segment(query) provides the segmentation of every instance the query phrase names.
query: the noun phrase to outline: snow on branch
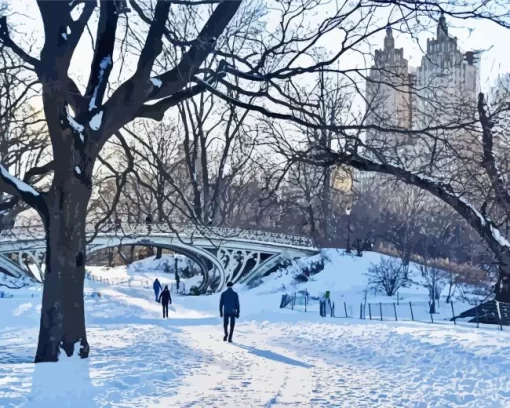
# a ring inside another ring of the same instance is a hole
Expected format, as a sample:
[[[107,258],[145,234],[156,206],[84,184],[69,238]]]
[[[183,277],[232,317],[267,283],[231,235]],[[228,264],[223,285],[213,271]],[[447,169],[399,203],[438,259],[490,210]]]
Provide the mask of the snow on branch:
[[[93,130],[98,131],[101,126],[103,114],[103,111],[99,111],[99,112],[95,114],[92,118],[89,123],[90,128]]]
[[[77,122],[70,112],[69,107],[68,105],[65,106],[66,112],[66,119],[69,125],[73,130],[73,134],[80,137],[79,138],[82,143],[86,142],[83,134],[84,128],[84,126]]]
[[[391,164],[378,162],[365,157],[357,153],[335,152],[329,149],[327,153],[329,165],[336,164],[347,164],[361,171],[376,172],[391,175],[408,184],[413,185],[427,191],[449,205],[471,225],[481,236],[496,255],[508,254],[510,249],[510,243],[501,234],[498,229],[491,220],[484,216],[470,203],[463,198],[459,196],[447,185],[428,176],[417,174],[407,170]]]
[[[12,175],[7,171],[4,166],[0,164],[0,173],[2,184],[5,184],[11,187],[8,192],[17,195],[26,196],[27,194],[36,197],[40,195],[40,193],[27,183],[24,182]]]
[[[93,91],[89,104],[89,112],[96,108],[98,103],[101,104],[102,99],[104,91],[106,87],[107,77],[106,73],[110,71],[113,64],[112,59],[110,55],[104,57],[99,64],[99,71],[97,75],[96,84]]]

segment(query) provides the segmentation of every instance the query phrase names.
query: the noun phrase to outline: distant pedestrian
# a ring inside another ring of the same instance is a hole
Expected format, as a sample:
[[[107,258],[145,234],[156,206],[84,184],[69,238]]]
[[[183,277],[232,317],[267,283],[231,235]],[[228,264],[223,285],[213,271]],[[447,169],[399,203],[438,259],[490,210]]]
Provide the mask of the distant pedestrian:
[[[155,295],[155,301],[158,302],[159,296],[159,294],[162,288],[162,286],[159,280],[156,278],[153,284],[153,288]]]
[[[235,326],[235,322],[236,318],[239,318],[240,312],[240,308],[239,297],[237,293],[232,289],[233,283],[228,281],[227,286],[227,290],[222,293],[220,299],[220,315],[224,320],[224,336],[223,340],[225,341],[232,342],[232,338]],[[230,322],[230,332],[228,328]]]
[[[175,275],[176,287],[177,291],[179,291],[180,283],[180,277],[176,269]]]
[[[170,292],[167,285],[165,287],[160,296],[160,300],[162,305],[163,311],[163,318],[168,318],[168,305],[172,303],[171,298]]]

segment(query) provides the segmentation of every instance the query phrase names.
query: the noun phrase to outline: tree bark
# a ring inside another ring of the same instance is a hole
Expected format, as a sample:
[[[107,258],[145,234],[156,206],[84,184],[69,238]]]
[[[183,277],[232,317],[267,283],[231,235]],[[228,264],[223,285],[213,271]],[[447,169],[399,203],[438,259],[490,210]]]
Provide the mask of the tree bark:
[[[499,278],[495,288],[496,298],[499,302],[510,303],[510,263],[508,257],[506,256],[503,257],[499,256],[499,270],[500,268]]]
[[[42,213],[46,228],[46,273],[44,282],[39,337],[35,362],[57,362],[62,348],[68,357],[73,356],[75,343],[80,343],[79,356],[87,359],[89,352],[89,346],[87,341],[84,308],[84,285],[86,254],[86,214],[87,204],[90,197],[90,188],[82,184],[75,179],[69,179],[65,184],[56,187],[50,191],[47,202],[47,208]]]

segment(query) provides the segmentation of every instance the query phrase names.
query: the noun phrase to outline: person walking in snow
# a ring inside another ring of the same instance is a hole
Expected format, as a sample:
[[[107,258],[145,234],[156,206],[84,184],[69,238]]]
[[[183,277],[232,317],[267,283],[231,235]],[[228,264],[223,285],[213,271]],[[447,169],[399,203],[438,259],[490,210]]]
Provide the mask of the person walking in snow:
[[[159,296],[159,292],[161,291],[162,287],[162,286],[158,279],[156,278],[153,284],[153,288],[155,295],[155,301],[158,302]]]
[[[163,310],[163,318],[168,318],[168,305],[172,303],[171,298],[170,292],[167,285],[165,287],[161,294],[159,299],[161,302]]]
[[[237,293],[232,289],[233,283],[228,281],[227,285],[227,289],[221,294],[219,307],[220,309],[220,317],[223,317],[224,321],[224,336],[223,341],[227,341],[228,337],[228,342],[232,342],[232,338],[234,330],[236,318],[239,318],[240,312],[240,308],[239,297]],[[230,322],[230,332],[228,330]]]

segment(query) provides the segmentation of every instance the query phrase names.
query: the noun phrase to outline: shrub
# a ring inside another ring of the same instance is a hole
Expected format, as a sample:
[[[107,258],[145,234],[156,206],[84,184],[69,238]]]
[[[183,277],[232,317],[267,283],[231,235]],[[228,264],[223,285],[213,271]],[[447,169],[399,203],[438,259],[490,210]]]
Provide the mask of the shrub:
[[[407,279],[406,270],[401,260],[384,258],[381,258],[380,264],[372,264],[367,273],[369,277],[369,284],[373,287],[383,290],[388,296],[394,296],[399,289],[407,283]]]

